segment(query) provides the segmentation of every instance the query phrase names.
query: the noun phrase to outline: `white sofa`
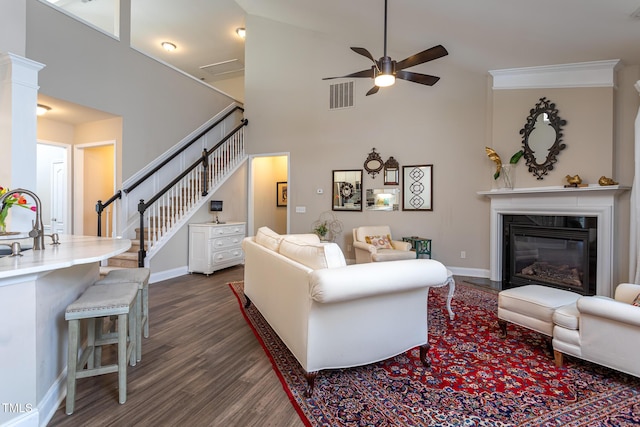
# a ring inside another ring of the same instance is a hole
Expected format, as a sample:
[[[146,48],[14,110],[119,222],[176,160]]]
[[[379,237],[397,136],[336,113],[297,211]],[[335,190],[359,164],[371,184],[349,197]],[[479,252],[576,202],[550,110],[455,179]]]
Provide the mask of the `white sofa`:
[[[242,241],[245,254],[244,289],[248,307],[252,302],[296,358],[305,371],[308,383],[307,394],[312,394],[315,377],[320,370],[359,366],[386,359],[420,345],[422,362],[428,367],[427,300],[429,286],[441,284],[447,280],[447,270],[439,261],[422,259],[352,265],[347,265],[339,246],[334,243],[321,243],[315,234],[282,236],[263,226],[254,237],[247,237]]]
[[[580,297],[575,303],[558,308],[553,315],[554,328],[552,341],[556,365],[561,368],[563,361],[563,354],[569,355],[605,366],[640,378],[640,365],[637,358],[640,353],[640,307],[632,305],[633,301],[640,293],[640,285],[624,283],[617,286],[614,299],[600,296],[592,296]]]

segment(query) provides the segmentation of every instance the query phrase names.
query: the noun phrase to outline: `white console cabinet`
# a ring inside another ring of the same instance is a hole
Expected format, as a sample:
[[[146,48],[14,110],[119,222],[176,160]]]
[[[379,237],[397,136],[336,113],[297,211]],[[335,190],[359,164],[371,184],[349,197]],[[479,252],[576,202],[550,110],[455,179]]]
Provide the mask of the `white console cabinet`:
[[[244,262],[244,254],[241,247],[242,240],[246,235],[246,223],[242,222],[228,222],[223,224],[209,223],[189,224],[189,262],[188,269],[189,273],[203,273],[208,275],[218,270],[240,264]]]

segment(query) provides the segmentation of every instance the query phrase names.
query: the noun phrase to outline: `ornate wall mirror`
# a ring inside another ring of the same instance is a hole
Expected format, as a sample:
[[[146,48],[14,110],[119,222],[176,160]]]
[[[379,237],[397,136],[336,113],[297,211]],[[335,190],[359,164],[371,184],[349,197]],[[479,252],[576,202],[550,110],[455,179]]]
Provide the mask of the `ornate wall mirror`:
[[[522,144],[523,144],[524,157],[529,171],[540,180],[551,170],[552,171],[557,160],[556,156],[567,146],[562,142],[563,133],[562,128],[567,122],[559,117],[555,104],[543,97],[531,110],[523,129],[519,130],[523,138]]]
[[[332,210],[337,211],[362,211],[362,178],[363,172],[361,168],[360,170],[334,170],[333,175]]]
[[[383,189],[366,189],[366,210],[379,211],[395,211],[399,210],[399,198],[400,190],[397,188],[387,188]]]
[[[367,158],[364,163],[364,168],[373,178],[383,169],[384,163],[382,159],[379,154],[375,150],[375,148],[373,148],[371,153],[369,153]]]
[[[384,185],[399,185],[399,164],[392,155],[384,164]]]

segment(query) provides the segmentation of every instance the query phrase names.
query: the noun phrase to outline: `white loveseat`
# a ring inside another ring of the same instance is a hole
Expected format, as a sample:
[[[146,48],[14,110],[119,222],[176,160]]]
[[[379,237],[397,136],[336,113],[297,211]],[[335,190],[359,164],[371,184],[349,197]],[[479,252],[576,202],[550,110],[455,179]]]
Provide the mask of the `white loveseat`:
[[[254,236],[243,239],[245,257],[244,290],[248,306],[253,303],[305,370],[308,383],[307,394],[312,394],[315,377],[320,370],[359,366],[386,359],[420,345],[422,362],[428,366],[427,301],[429,286],[441,284],[447,280],[447,270],[439,261],[420,259],[352,265],[347,265],[339,246],[334,243],[321,243],[315,234],[282,236],[263,226]]]

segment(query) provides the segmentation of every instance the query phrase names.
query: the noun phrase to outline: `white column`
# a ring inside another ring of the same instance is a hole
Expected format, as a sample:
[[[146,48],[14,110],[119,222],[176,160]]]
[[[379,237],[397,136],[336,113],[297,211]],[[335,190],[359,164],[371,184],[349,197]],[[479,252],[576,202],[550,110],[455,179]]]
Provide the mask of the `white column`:
[[[12,188],[25,188],[35,192],[36,184],[37,127],[36,111],[38,88],[38,73],[45,65],[11,53],[0,53],[0,150],[3,154],[3,164],[0,170],[0,186]],[[9,223],[11,229],[18,231],[27,231],[31,229],[31,223],[35,216],[32,212],[22,209],[12,209],[10,215],[11,219]]]

